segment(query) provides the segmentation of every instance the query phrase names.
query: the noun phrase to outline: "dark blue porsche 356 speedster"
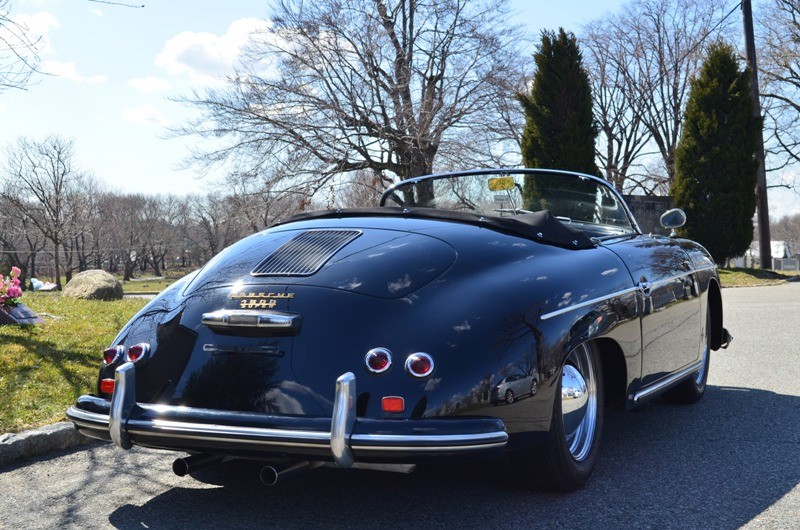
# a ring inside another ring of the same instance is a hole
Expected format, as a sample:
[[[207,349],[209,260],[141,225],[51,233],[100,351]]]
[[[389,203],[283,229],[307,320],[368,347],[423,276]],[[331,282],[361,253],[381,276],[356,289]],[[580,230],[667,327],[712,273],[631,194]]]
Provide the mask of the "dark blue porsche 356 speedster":
[[[312,212],[289,218],[224,250],[198,271],[171,286],[130,320],[104,354],[95,395],[81,396],[67,414],[84,435],[111,440],[123,450],[135,445],[190,453],[174,462],[178,475],[231,457],[264,461],[262,480],[274,483],[282,473],[325,465],[405,471],[429,460],[511,458],[529,484],[570,492],[586,482],[596,464],[606,406],[631,408],[657,396],[690,404],[704,395],[711,351],[727,346],[719,279],[714,261],[700,245],[677,237],[643,234],[621,196],[603,180],[584,175],[550,170],[482,170],[427,176],[400,183],[384,192],[379,208]],[[662,218],[667,229],[679,227],[686,218],[676,209]]]

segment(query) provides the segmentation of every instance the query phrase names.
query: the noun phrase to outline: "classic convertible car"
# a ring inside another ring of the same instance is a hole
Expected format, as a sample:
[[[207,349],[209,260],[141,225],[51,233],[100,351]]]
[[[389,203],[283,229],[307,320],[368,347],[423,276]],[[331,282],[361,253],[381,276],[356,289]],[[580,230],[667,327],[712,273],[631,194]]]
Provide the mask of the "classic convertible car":
[[[596,464],[606,406],[630,408],[661,395],[676,402],[693,403],[704,394],[711,351],[727,346],[730,336],[724,328],[720,284],[714,260],[699,244],[672,236],[643,234],[621,196],[602,179],[562,171],[514,169],[437,174],[405,181],[385,191],[379,208],[323,211],[297,215],[230,246],[199,270],[171,286],[134,316],[104,353],[95,395],[81,396],[67,415],[87,436],[110,440],[125,450],[134,445],[187,452],[172,469],[181,476],[199,467],[234,458],[264,461],[262,481],[273,484],[282,475],[323,465],[409,471],[418,463],[434,460],[513,458],[525,484],[571,492],[584,484]],[[535,375],[536,386],[520,399],[492,399],[492,393],[514,374]],[[661,218],[666,228],[677,228],[686,217],[675,209]]]

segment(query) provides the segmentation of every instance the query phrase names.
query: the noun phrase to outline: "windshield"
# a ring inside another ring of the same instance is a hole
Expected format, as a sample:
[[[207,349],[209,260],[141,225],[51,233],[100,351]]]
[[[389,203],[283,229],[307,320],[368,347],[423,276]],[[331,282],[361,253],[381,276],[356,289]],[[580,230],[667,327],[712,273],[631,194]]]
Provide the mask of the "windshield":
[[[388,206],[427,208],[474,213],[482,216],[503,217],[526,215],[546,210],[560,221],[593,236],[618,235],[635,232],[627,211],[617,193],[602,180],[569,173],[535,170],[529,171],[473,172],[462,174],[435,175],[401,183],[391,188],[384,194],[381,205]]]

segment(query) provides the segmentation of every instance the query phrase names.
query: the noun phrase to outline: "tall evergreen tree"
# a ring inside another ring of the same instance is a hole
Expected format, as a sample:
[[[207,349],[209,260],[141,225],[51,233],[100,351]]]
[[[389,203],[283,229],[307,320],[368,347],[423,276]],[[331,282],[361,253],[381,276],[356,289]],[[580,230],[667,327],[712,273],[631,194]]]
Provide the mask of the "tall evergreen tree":
[[[591,88],[575,35],[560,28],[558,33],[545,31],[537,51],[534,55],[536,69],[530,94],[519,94],[518,98],[526,115],[526,125],[522,135],[522,155],[525,167],[535,167],[571,170],[595,175],[599,173],[595,160],[595,139],[597,132],[593,121]]]
[[[720,265],[729,258],[744,254],[753,239],[753,216],[756,205],[755,191],[757,164],[755,157],[761,120],[752,115],[753,106],[748,73],[739,69],[734,49],[727,44],[718,43],[711,46],[697,78],[693,80],[685,114],[683,133],[676,149],[676,175],[671,191],[675,204],[686,212],[688,220],[680,234],[703,244]]]

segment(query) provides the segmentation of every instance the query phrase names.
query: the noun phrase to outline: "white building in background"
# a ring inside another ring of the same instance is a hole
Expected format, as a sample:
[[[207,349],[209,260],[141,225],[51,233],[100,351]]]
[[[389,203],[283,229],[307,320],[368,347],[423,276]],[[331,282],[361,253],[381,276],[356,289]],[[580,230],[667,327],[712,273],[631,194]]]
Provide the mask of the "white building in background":
[[[796,256],[793,241],[771,241],[771,253],[773,260],[773,270],[800,270],[800,264],[795,257]],[[733,259],[731,264],[735,267],[746,268],[751,268],[759,265],[760,248],[759,241],[754,240],[744,255]]]

